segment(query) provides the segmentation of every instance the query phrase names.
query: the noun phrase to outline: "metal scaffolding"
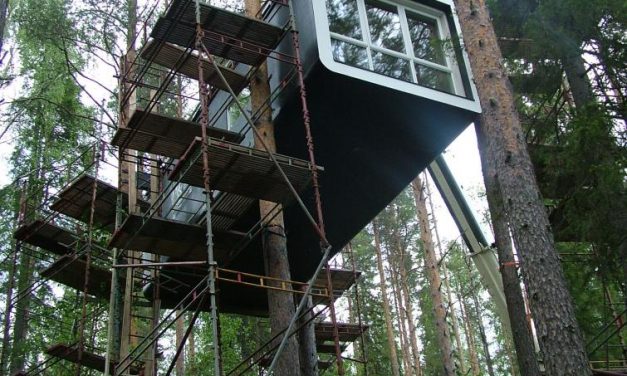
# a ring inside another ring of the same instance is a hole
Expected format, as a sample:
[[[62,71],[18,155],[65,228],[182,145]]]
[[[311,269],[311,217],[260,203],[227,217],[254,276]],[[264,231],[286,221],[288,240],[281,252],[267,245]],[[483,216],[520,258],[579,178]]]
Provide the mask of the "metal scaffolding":
[[[74,364],[77,376],[84,368],[99,370],[107,375],[158,374],[158,340],[187,312],[194,312],[165,374],[171,374],[201,311],[209,311],[213,338],[214,375],[224,375],[220,344],[220,303],[218,287],[230,285],[261,291],[278,291],[301,299],[288,326],[227,373],[242,374],[257,366],[271,374],[288,338],[314,319],[320,350],[334,355],[338,374],[344,374],[343,354],[349,343],[361,337],[361,352],[365,354],[363,335],[368,326],[338,322],[335,301],[358,282],[358,271],[330,267],[331,247],[326,238],[318,177],[324,169],[316,164],[294,10],[291,1],[266,0],[256,19],[192,0],[172,0],[138,53],[131,47],[121,63],[119,126],[110,144],[118,148],[118,188],[99,180],[99,163],[105,163],[100,144],[94,145],[91,172],[82,173],[43,205],[53,210],[30,221],[23,221],[15,236],[22,242],[58,256],[29,291],[51,280],[76,289],[81,302],[75,343],[57,343],[45,350],[46,360],[30,368],[27,374],[38,374],[63,361]],[[277,216],[287,204],[300,207],[320,240],[321,261],[309,282],[285,280],[225,267],[261,234],[266,223]],[[291,66],[266,100],[270,106],[290,83],[297,85],[302,107],[308,161],[276,153],[264,142],[255,124],[263,111],[249,111],[239,97],[266,59],[274,59]],[[245,231],[233,229],[233,225],[258,199],[275,202],[274,208]],[[106,349],[100,348],[85,331],[100,321],[108,316]],[[243,116],[245,124],[238,132],[214,126],[232,111]],[[301,195],[308,186],[312,188],[315,213],[311,214]],[[277,26],[266,21],[282,9],[289,15],[285,24]],[[293,56],[278,51],[278,44],[291,37]],[[261,147],[254,149],[241,143],[253,135]],[[93,240],[110,232],[108,244]],[[220,104],[214,98],[225,92],[229,98]],[[84,229],[79,234],[69,231],[81,222]],[[328,359],[319,363],[327,367],[332,364]],[[309,298],[314,303],[306,309]],[[320,320],[327,315],[331,322]]]

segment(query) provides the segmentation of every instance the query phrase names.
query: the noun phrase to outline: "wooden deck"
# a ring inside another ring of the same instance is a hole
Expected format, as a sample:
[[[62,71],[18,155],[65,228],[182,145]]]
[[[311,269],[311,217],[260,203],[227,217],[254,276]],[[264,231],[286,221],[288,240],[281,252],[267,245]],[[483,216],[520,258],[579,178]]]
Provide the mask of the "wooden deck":
[[[195,261],[207,260],[206,230],[203,226],[155,217],[151,218],[144,218],[138,215],[129,215],[120,227],[113,235],[109,243],[110,247],[136,250],[170,257],[174,260]],[[224,232],[214,232],[214,255],[219,262],[223,262],[228,253],[242,237]]]
[[[38,219],[21,226],[14,232],[14,238],[34,246],[39,247],[47,251],[57,255],[64,255],[72,252],[72,246],[76,239],[75,235],[69,231],[52,223]]]
[[[233,193],[243,196],[286,204],[290,202],[293,197],[285,181],[280,174],[267,152],[209,138],[209,163],[211,188],[216,190]],[[197,137],[169,176],[171,180],[175,180],[198,187],[203,187],[203,172],[202,161],[200,157],[202,140]],[[282,155],[275,154],[276,158],[295,189],[299,192],[306,188],[311,180],[311,167],[307,161]],[[322,167],[318,167],[319,171],[323,171]]]
[[[78,349],[76,345],[71,346],[64,344],[56,344],[46,349],[46,354],[52,357],[60,358],[67,361],[77,364],[79,363],[78,354]],[[81,357],[80,365],[84,367],[102,372],[104,372],[105,368],[106,360],[104,356],[98,355],[88,351],[84,350]],[[141,368],[136,366],[131,366],[129,369],[131,375],[139,375],[141,371]],[[110,369],[114,371],[116,364],[111,362],[110,365]]]
[[[268,53],[276,47],[283,34],[282,29],[257,19],[202,3],[200,5],[202,27],[205,31],[204,43],[211,54],[242,63],[255,66],[262,62]],[[196,19],[194,2],[182,0],[174,0],[164,16],[160,17],[151,33],[152,38],[169,42],[184,47],[193,47],[196,33],[195,29]]]
[[[57,198],[50,207],[53,210],[86,223],[89,222],[94,181],[92,176],[83,174],[57,195]],[[113,230],[115,225],[116,207],[118,188],[98,179],[96,189],[96,197],[94,217],[94,223],[96,227],[111,231]],[[140,207],[146,209],[150,206],[146,201],[138,200]],[[128,197],[126,193],[123,193],[123,200],[124,208],[128,207]]]
[[[351,270],[331,268],[331,274],[334,296],[335,298],[339,298],[355,284],[356,280],[362,274],[359,271],[355,273]],[[327,276],[325,270],[322,270],[314,282],[314,288],[321,288],[326,289],[327,283]],[[328,299],[319,296],[315,296],[312,298],[313,304],[328,304]]]
[[[141,51],[141,57],[157,64],[178,72],[192,79],[199,80],[198,62],[199,58],[198,53],[193,53],[192,51],[167,42],[160,43],[154,40],[148,42]],[[223,81],[212,63],[206,58],[200,59],[203,70],[203,78],[205,83],[222,90],[227,91],[229,86],[237,96],[249,83],[246,77],[229,68],[220,66],[220,71],[228,83],[228,88]]]
[[[84,258],[71,255],[64,255],[47,268],[40,271],[40,276],[75,289],[79,291],[83,291],[84,287],[86,263]],[[88,294],[103,299],[109,299],[110,295],[110,287],[112,275],[111,271],[95,265],[91,264],[89,271]]]
[[[353,342],[364,332],[369,328],[365,325],[359,326],[358,324],[338,323],[338,328],[339,340],[342,342]],[[323,343],[326,341],[333,341],[333,324],[329,322],[317,322],[315,325],[315,334],[317,343]]]
[[[120,127],[116,132],[111,143],[116,146],[178,159],[186,150],[196,137],[200,137],[202,132],[200,124],[198,123],[143,110],[138,108],[132,114],[126,127]],[[235,143],[239,143],[243,138],[240,134],[215,127],[207,127],[207,133],[210,137]]]

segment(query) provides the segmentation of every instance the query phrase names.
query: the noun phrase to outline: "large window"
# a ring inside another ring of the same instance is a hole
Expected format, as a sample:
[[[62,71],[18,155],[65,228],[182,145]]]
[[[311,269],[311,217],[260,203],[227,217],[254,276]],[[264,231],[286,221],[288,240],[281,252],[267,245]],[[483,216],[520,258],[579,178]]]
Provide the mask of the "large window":
[[[464,91],[450,38],[449,30],[444,13],[406,1],[368,0],[326,0],[327,11],[333,59],[337,62],[372,71],[384,75],[444,92],[464,96]]]

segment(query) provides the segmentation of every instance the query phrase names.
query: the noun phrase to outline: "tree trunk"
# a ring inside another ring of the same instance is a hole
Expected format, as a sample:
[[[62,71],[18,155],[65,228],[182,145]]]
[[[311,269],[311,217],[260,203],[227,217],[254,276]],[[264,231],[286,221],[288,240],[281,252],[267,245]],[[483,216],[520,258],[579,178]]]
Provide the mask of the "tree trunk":
[[[299,324],[300,328],[298,333],[299,343],[300,367],[300,376],[318,376],[318,356],[316,347],[315,324],[313,320],[306,322],[312,318],[313,314],[311,310],[312,306],[312,300],[310,295],[305,309],[307,313],[300,318]]]
[[[590,375],[591,373],[581,334],[575,318],[572,300],[567,288],[563,272],[556,252],[547,214],[540,196],[525,143],[525,139],[515,107],[511,85],[501,63],[502,57],[484,0],[455,0],[462,30],[468,51],[483,111],[478,133],[486,154],[495,164],[497,173],[496,177],[502,196],[506,214],[513,236],[515,246],[521,255],[523,276],[529,291],[531,310],[537,326],[538,337],[544,356],[547,374],[556,375]]]
[[[6,27],[6,21],[8,10],[8,0],[0,0],[0,63],[2,63],[2,61],[3,53],[2,55],[3,47],[4,31]]]
[[[382,257],[381,246],[378,224],[375,218],[372,222],[373,231],[374,235],[375,249],[380,282],[379,281],[382,298],[382,304],[384,312],[384,316],[386,325],[386,330],[392,373],[393,376],[400,376],[399,364],[396,349],[396,344],[394,337],[390,308],[386,284],[386,280],[384,270]]]
[[[476,317],[477,319],[477,323],[486,361],[486,365],[488,370],[488,374],[491,376],[495,375],[493,367],[493,362],[492,357],[489,350],[489,344],[485,332],[482,319],[481,311],[479,307],[479,301],[476,294],[476,291],[471,291],[470,294],[472,295]],[[470,267],[469,270],[470,273]]]
[[[11,260],[10,268],[8,273],[7,284],[5,299],[5,306],[3,322],[3,336],[0,360],[0,374],[5,374],[8,363],[11,344],[10,339],[11,314],[13,303],[14,278],[17,267],[17,256],[21,251],[21,243],[15,242],[14,251]]]
[[[24,370],[25,362],[27,355],[26,351],[27,343],[26,339],[28,331],[28,325],[30,317],[30,305],[32,293],[28,290],[33,278],[34,259],[27,253],[22,253],[19,264],[20,264],[18,277],[17,288],[18,292],[17,297],[18,298],[15,313],[15,321],[13,331],[13,338],[12,353],[10,367],[10,374]]]
[[[461,293],[458,293],[457,296],[460,306],[460,308],[464,325],[465,333],[469,350],[471,369],[473,376],[481,376],[481,371],[479,366],[479,362],[476,350],[476,345],[474,340],[474,336],[472,327],[465,302],[462,300]],[[460,292],[462,287],[458,286]]]
[[[261,218],[271,218],[264,222],[263,242],[264,263],[267,276],[284,280],[291,280],[286,241],[283,214],[281,208],[275,208],[276,203],[265,201],[259,201]],[[272,153],[276,151],[276,145],[274,135],[274,126],[272,122],[272,112],[267,100],[270,96],[270,90],[267,66],[264,62],[252,78],[250,86],[251,108],[253,113],[258,111],[261,115],[255,125],[264,141]],[[284,330],[295,312],[294,295],[283,291],[267,290],[271,332],[273,336]],[[279,376],[293,374],[294,370],[300,369],[298,342],[296,336],[291,336],[288,341],[276,364],[275,374]],[[261,7],[261,0],[245,0],[247,16],[256,17]],[[255,135],[255,148],[263,149],[261,141]],[[272,218],[274,210],[278,210],[279,214]]]
[[[464,359],[460,333],[458,319],[456,315],[454,307],[452,303],[453,301],[452,290],[450,284],[449,275],[446,260],[442,257],[440,264],[441,264],[443,275],[443,279],[447,294],[447,304],[453,328],[453,331],[456,343],[456,351],[458,358],[460,369],[462,375],[466,375],[466,369]],[[428,199],[430,212],[431,212],[435,238],[437,247],[440,255],[444,254],[441,241],[439,234],[438,226],[433,203],[433,197],[431,196],[430,185],[427,179],[425,179],[425,190]]]
[[[455,366],[452,354],[449,329],[446,320],[446,310],[444,306],[441,288],[442,286],[437,259],[431,233],[424,189],[422,181],[418,175],[412,183],[412,187],[416,206],[417,216],[419,221],[420,233],[425,256],[425,266],[426,274],[429,284],[430,294],[434,307],[433,311],[436,327],[436,333],[439,346],[441,353],[444,370],[444,375],[455,375]]]
[[[590,82],[588,78],[584,60],[581,55],[575,55],[573,56],[563,58],[563,68],[569,84],[571,93],[575,104],[578,108],[584,107],[595,99]]]
[[[521,376],[540,376],[540,370],[532,334],[526,316],[526,309],[514,256],[508,224],[504,214],[504,209],[496,178],[495,166],[486,153],[487,149],[480,144],[480,153],[486,193],[495,240],[496,249],[499,261],[501,274],[511,327],[514,346],[516,350],[516,356]],[[479,126],[476,133],[480,134]],[[481,136],[480,143],[485,139]]]
[[[177,347],[180,346],[184,336],[185,328],[184,329],[185,324],[184,315],[181,315],[176,321],[175,327],[176,343]],[[175,369],[176,373],[176,376],[183,376],[185,373],[185,351],[183,350],[180,354],[177,360]]]
[[[398,286],[399,285],[398,276],[394,273],[390,272],[392,279],[391,288],[392,286],[393,300],[397,315],[397,319],[400,342],[400,346],[402,353],[402,357],[404,370],[403,375],[413,375],[413,367],[410,365],[413,363],[413,359],[409,351],[409,346],[407,336],[406,317],[404,308],[402,304],[402,300]]]
[[[394,226],[393,235],[398,257],[398,268],[400,276],[399,285],[405,309],[404,314],[409,330],[409,344],[411,347],[412,357],[413,361],[411,365],[413,374],[417,376],[421,376],[422,372],[420,365],[420,355],[417,342],[417,335],[413,312],[414,312],[408,285],[408,277],[405,258],[406,250],[401,241],[400,235],[398,232],[399,223],[396,211],[394,209]]]

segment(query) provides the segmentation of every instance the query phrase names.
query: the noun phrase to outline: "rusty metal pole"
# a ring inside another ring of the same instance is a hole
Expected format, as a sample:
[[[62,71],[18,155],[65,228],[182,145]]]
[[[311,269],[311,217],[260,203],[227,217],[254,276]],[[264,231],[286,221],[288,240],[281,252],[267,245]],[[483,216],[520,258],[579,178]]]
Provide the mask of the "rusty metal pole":
[[[217,263],[214,258],[213,241],[211,214],[211,201],[210,178],[209,155],[207,130],[208,122],[208,98],[209,94],[207,86],[204,80],[204,74],[202,64],[202,59],[198,58],[199,85],[201,113],[200,116],[200,123],[202,135],[202,147],[203,179],[206,201],[206,240],[208,259],[208,268],[209,276],[208,280],[210,300],[214,354],[214,375],[218,376],[222,375],[222,369],[219,326],[219,319],[217,307],[215,280]],[[200,54],[203,49],[203,41],[204,33],[200,23],[200,10],[198,0],[196,0],[196,18],[197,24],[196,29],[196,47]]]
[[[322,238],[326,240],[326,236],[322,208],[322,202],[320,194],[320,188],[318,179],[317,166],[315,161],[314,144],[311,131],[310,116],[307,103],[303,69],[300,54],[300,48],[299,39],[294,10],[293,1],[289,0],[288,3],[290,15],[290,21],[293,45],[295,58],[302,110],[303,120],[312,175],[312,182],[314,193],[318,226],[322,234]],[[335,303],[334,292],[330,268],[327,261],[326,268],[327,289],[329,294],[329,303],[331,318],[333,325],[333,334],[338,375],[344,375],[344,369],[337,322],[337,317],[335,309]]]

